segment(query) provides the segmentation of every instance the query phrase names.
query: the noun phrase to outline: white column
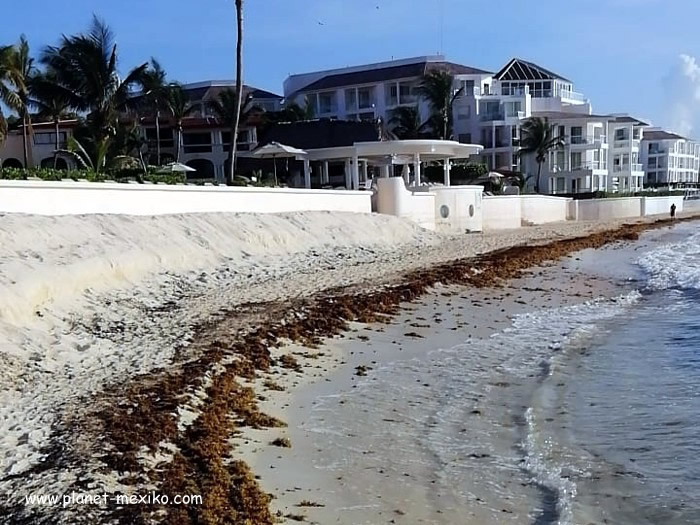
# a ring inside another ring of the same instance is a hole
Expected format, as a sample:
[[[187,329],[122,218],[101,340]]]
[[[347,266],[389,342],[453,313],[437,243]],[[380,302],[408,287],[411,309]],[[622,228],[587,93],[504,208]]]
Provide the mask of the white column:
[[[352,160],[351,172],[352,182],[352,190],[359,190],[359,159],[356,154]]]
[[[496,127],[495,123],[492,123],[492,148],[494,148],[494,150],[492,154],[492,161],[491,170],[496,170],[498,166],[496,164],[496,154],[495,150],[496,146]]]
[[[385,165],[381,166],[381,177],[384,178],[389,178],[390,176],[390,166],[388,165]]]
[[[362,167],[362,179],[360,179],[364,182],[367,182],[368,178],[368,161],[363,161],[361,165]]]
[[[450,177],[450,173],[451,163],[449,158],[444,159],[444,186],[449,187],[451,183]]]
[[[322,163],[321,182],[321,186],[326,185],[330,183],[329,178],[329,165],[328,161],[323,161]]]
[[[310,189],[311,187],[311,169],[310,162],[308,159],[304,159],[303,163],[304,165],[304,184],[305,188]]]
[[[352,189],[351,174],[351,161],[350,159],[346,159],[344,165],[345,184],[345,188],[348,190]]]
[[[414,186],[420,186],[421,182],[421,171],[420,158],[420,154],[416,153],[415,155],[414,153]]]

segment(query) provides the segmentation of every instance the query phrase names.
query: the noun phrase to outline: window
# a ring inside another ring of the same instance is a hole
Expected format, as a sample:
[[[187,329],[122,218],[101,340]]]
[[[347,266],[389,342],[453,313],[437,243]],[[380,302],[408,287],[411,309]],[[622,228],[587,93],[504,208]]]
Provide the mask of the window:
[[[50,145],[55,147],[56,141],[56,132],[38,132],[34,134],[34,145]],[[64,146],[67,139],[67,135],[66,132],[59,132],[59,144],[61,147]]]
[[[519,101],[515,102],[505,102],[506,114],[507,117],[517,117],[522,110],[522,103]]]
[[[561,125],[559,126],[558,127],[558,136],[561,137],[565,137],[566,133],[565,130],[565,126]]]
[[[571,144],[583,144],[585,141],[583,135],[583,128],[580,126],[572,126],[571,129]]]
[[[572,170],[579,169],[583,168],[582,167],[582,153],[580,152],[573,152],[571,155],[571,166]]]
[[[162,148],[170,148],[174,147],[173,130],[168,128],[161,128],[160,133],[160,144]],[[157,132],[155,128],[146,128],[146,138],[149,142],[149,146],[155,149],[157,141]]]
[[[473,95],[474,93],[475,84],[474,80],[463,80],[461,86],[463,90],[462,94],[466,96]]]
[[[337,109],[335,98],[335,92],[328,92],[324,93],[320,93],[318,99],[319,97],[319,114],[323,114],[334,113]]]
[[[566,190],[566,179],[563,177],[558,177],[556,180],[556,191],[559,192],[565,192]]]
[[[204,153],[212,151],[211,142],[211,132],[201,132],[197,133],[183,133],[183,141],[185,153]]]
[[[656,168],[657,166],[657,159],[656,157],[652,157],[648,159],[648,168]]]
[[[373,88],[362,88],[357,90],[358,105],[359,109],[368,109],[373,107],[374,103]]]
[[[648,150],[649,154],[656,154],[660,153],[660,144],[657,142],[653,142],[649,144],[649,146]]]
[[[628,129],[624,128],[619,128],[615,130],[615,141],[624,141],[629,139]]]
[[[345,89],[345,103],[346,111],[353,111],[357,109],[357,90],[353,88],[351,89]]]
[[[472,142],[472,138],[471,133],[466,133],[462,134],[459,134],[458,139],[460,143],[471,144]]]
[[[490,93],[490,85],[486,83],[484,83],[483,88],[483,94],[485,95],[489,95]]]

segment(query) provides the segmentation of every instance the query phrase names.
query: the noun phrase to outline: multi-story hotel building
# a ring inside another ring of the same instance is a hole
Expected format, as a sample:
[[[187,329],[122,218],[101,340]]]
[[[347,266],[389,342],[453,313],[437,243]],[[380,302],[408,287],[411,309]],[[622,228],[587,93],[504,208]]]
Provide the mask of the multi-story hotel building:
[[[184,119],[179,161],[197,169],[196,177],[224,179],[230,144],[230,128],[219,122],[211,112],[207,103],[217,97],[222,90],[235,87],[235,81],[207,81],[183,85],[193,109],[189,116]],[[49,167],[53,166],[56,137],[53,123],[33,123],[34,133],[30,136],[32,165]],[[4,167],[24,167],[22,133],[21,129],[10,133],[0,150],[0,158]],[[160,127],[161,164],[174,161],[177,149],[177,135],[173,120],[162,114]],[[244,93],[251,95],[250,106],[265,111],[276,111],[282,108],[282,96],[246,85]],[[238,139],[238,150],[244,153],[254,148],[258,142],[254,116],[250,122],[242,123]],[[140,120],[140,128],[147,141],[151,164],[156,162],[155,156],[157,137],[154,119],[146,117]],[[77,120],[61,121],[59,129],[60,149],[65,147],[67,137],[71,135],[77,124]],[[74,164],[68,159],[59,159],[59,168]]]
[[[537,167],[532,156],[520,156],[520,129],[524,120],[533,116],[546,118],[565,139],[566,145],[562,150],[551,152],[542,170],[540,189],[552,193],[577,193],[597,191],[635,191],[643,188],[644,174],[641,162],[640,143],[645,123],[626,115],[594,115],[591,103],[583,94],[576,92],[572,81],[539,65],[517,58],[511,60],[495,74],[487,71],[446,61],[444,56],[430,56],[289,76],[284,85],[284,96],[301,104],[310,103],[317,118],[374,120],[381,117],[388,123],[393,109],[402,105],[417,106],[423,121],[430,116],[430,108],[416,93],[416,89],[425,73],[433,69],[448,71],[455,77],[454,91],[460,93],[453,106],[454,136],[459,142],[480,144],[485,147],[480,159],[493,170],[523,170],[529,175],[537,174]],[[535,186],[531,177],[529,184]]]
[[[392,110],[400,106],[417,106],[424,121],[430,116],[430,110],[426,102],[417,95],[417,88],[425,74],[432,70],[447,71],[453,75],[457,83],[473,86],[481,86],[482,79],[488,78],[492,73],[479,69],[446,61],[445,57],[438,55],[414,58],[289,76],[284,83],[284,95],[287,100],[292,100],[303,106],[308,103],[313,108],[315,117],[344,120],[371,120],[382,119],[387,123],[390,119]]]
[[[699,182],[700,164],[700,143],[676,134],[657,128],[651,128],[645,131],[642,143],[642,152],[641,157],[646,175],[646,181],[649,186],[689,187],[697,187]]]

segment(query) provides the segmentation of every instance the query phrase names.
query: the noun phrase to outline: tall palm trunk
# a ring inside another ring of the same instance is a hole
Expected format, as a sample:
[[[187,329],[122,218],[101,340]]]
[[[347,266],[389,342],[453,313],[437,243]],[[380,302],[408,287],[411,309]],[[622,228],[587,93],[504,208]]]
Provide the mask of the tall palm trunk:
[[[238,130],[240,123],[240,116],[243,96],[242,73],[242,58],[243,36],[243,0],[235,0],[237,20],[237,40],[236,57],[237,61],[236,70],[236,84],[237,94],[236,111],[234,119],[233,129],[231,130],[230,163],[227,183],[232,185],[235,174],[236,150],[238,135]]]
[[[182,138],[182,123],[178,123],[177,126],[177,136],[176,157],[176,162],[180,161],[181,148]]]
[[[54,118],[55,134],[55,149],[53,162],[53,166],[54,170],[57,169],[58,152],[60,148],[60,141],[59,137],[60,133],[60,128],[59,124],[60,122],[59,117]]]
[[[155,116],[156,136],[157,146],[156,144],[157,161],[157,165],[160,166],[161,164],[161,150],[160,127],[160,112],[158,109]]]
[[[541,173],[543,162],[538,161],[538,170],[536,179],[535,184],[535,193],[540,193],[540,181]]]
[[[26,170],[31,167],[29,164],[28,138],[28,119],[26,113],[23,116],[23,150],[24,166]]]

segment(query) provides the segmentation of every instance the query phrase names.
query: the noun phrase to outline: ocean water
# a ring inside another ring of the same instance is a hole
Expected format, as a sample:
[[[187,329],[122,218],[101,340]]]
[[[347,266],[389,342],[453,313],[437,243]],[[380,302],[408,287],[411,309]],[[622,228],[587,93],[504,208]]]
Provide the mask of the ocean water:
[[[631,524],[700,524],[700,228],[686,223],[670,230],[648,234],[639,242],[583,253],[565,263],[583,279],[597,276],[620,283],[617,296],[537,311],[515,317],[512,326],[488,338],[468,340],[451,348],[431,348],[427,340],[425,354],[381,364],[350,391],[319,398],[305,429],[315,435],[319,450],[330,446],[346,451],[343,457],[318,455],[314,466],[353,480],[357,501],[348,501],[347,514],[339,523],[358,523],[349,512],[371,500],[374,509],[391,511],[396,501],[378,501],[375,496],[400,479],[402,496],[414,503],[413,522],[432,523]],[[339,408],[340,397],[354,410]]]

